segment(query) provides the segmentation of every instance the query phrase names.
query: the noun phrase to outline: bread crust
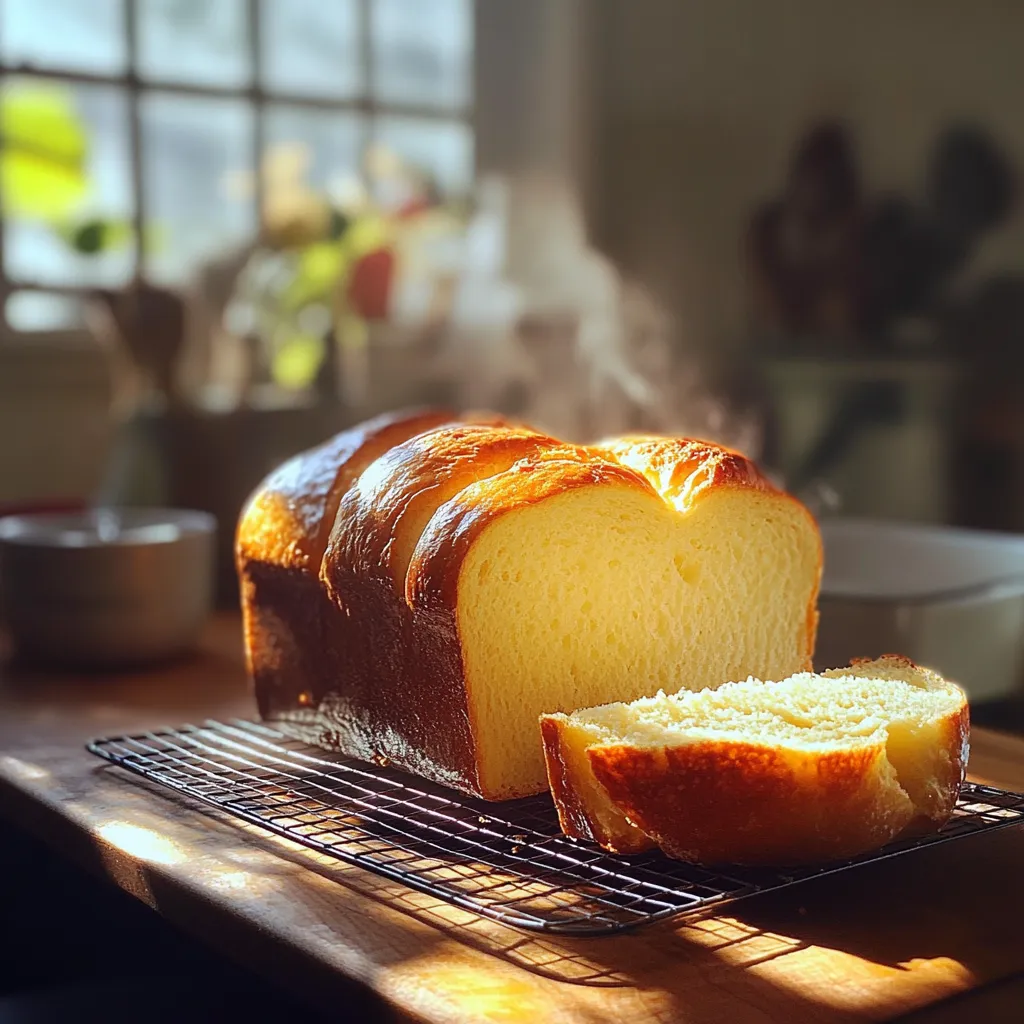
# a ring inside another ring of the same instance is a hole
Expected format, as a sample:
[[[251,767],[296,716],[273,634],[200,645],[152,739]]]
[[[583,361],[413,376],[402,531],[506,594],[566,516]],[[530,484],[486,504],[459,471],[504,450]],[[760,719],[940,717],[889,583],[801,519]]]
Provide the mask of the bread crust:
[[[630,824],[602,790],[597,786],[588,762],[581,764],[579,751],[574,751],[565,734],[568,718],[563,714],[541,716],[541,729],[549,785],[563,833],[571,838],[593,842],[614,853],[628,855],[641,853],[654,848],[656,844],[650,836]]]
[[[327,691],[329,668],[321,653],[338,626],[336,612],[318,579],[321,561],[342,495],[362,470],[379,453],[412,436],[451,420],[453,414],[449,410],[420,409],[383,415],[342,432],[321,445],[291,459],[270,474],[250,498],[240,518],[236,536],[236,562],[239,575],[247,663],[261,717],[269,718],[281,715],[305,722],[313,717],[317,695]]]
[[[666,437],[628,436],[600,442],[595,448],[609,454],[617,461],[641,473],[669,503],[682,512],[710,488],[739,487],[775,493],[782,493],[756,465],[739,452],[700,440]]]
[[[835,751],[820,755],[790,754],[754,744],[730,742],[704,742],[691,745],[650,750],[611,745],[591,748],[587,751],[594,774],[614,804],[668,855],[692,863],[787,866],[814,863],[849,857],[883,845],[897,836],[916,818],[912,804],[887,772],[884,744],[869,745],[850,751]]]
[[[319,446],[295,456],[273,471],[252,494],[241,515],[236,536],[236,552],[239,565],[251,559],[318,575],[321,561],[343,494],[371,459],[410,437],[453,420],[456,415],[450,411],[425,409],[385,414],[341,432]]]

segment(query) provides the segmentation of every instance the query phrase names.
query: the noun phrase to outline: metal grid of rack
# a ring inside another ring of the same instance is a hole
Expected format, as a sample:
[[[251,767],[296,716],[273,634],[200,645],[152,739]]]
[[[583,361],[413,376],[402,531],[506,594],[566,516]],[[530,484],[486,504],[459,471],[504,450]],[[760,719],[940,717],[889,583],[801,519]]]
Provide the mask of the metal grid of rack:
[[[578,935],[609,934],[676,915],[697,912],[722,903],[968,835],[1024,821],[1024,795],[966,783],[953,819],[937,834],[897,842],[876,853],[824,866],[784,871],[739,868],[710,869],[671,860],[656,852],[633,857],[617,856],[562,836],[551,800],[547,795],[497,804],[477,800],[386,767],[359,762],[311,748],[268,726],[245,721],[207,723],[92,741],[87,749],[116,765],[319,852],[368,869],[502,923],[534,931]]]

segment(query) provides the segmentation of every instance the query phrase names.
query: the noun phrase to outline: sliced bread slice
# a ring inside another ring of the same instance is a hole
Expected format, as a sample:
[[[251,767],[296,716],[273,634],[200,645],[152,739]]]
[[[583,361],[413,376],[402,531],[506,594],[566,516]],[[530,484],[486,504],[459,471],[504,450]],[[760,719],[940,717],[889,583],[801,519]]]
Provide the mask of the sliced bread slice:
[[[623,854],[657,845],[669,856],[704,864],[797,865],[848,857],[878,848],[903,834],[938,829],[951,815],[963,780],[968,751],[968,708],[964,692],[934,673],[896,655],[821,674],[801,673],[776,683],[750,679],[696,692],[687,691],[542,717],[541,726],[550,783],[564,832]]]

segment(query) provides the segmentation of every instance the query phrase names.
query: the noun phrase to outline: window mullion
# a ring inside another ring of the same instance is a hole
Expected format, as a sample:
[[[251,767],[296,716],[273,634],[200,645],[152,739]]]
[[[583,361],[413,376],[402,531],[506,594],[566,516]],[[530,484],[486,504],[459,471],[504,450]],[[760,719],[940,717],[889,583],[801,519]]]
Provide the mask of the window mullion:
[[[7,271],[5,253],[4,249],[6,220],[4,214],[2,199],[2,194],[0,194],[0,322],[6,322],[6,300],[12,289]],[[6,73],[0,68],[0,91],[6,84]],[[5,147],[6,141],[0,134],[0,147]]]
[[[137,4],[136,0],[124,0],[124,28],[128,61],[126,80],[129,110],[129,138],[134,215],[133,220],[133,232],[135,240],[134,279],[141,280],[145,275],[145,245],[146,201],[144,181],[144,148],[142,134],[141,103],[138,51],[139,34]]]
[[[268,91],[257,86],[241,87],[191,83],[179,80],[154,80],[143,83],[136,75],[137,88],[143,93],[153,89],[171,95],[190,97],[271,101],[311,110],[371,112],[379,108],[387,113],[427,120],[471,119],[472,105],[455,108],[441,107],[409,101],[390,101],[380,105],[366,93],[354,98],[338,98],[277,90]],[[0,59],[0,75],[95,86],[106,86],[126,90],[131,83],[131,73],[112,75],[81,71],[64,67],[41,67],[33,65],[7,63]]]
[[[372,40],[371,9],[372,0],[357,0],[357,19],[358,43],[362,85],[360,106],[365,112],[362,125],[362,151],[361,156],[364,161],[375,132],[376,107],[373,87],[375,70]]]
[[[261,238],[265,227],[264,219],[265,205],[264,201],[266,184],[264,175],[265,125],[266,99],[263,85],[261,0],[248,0],[248,39],[250,54],[253,123],[252,142],[252,168],[254,176],[254,197],[257,228]]]

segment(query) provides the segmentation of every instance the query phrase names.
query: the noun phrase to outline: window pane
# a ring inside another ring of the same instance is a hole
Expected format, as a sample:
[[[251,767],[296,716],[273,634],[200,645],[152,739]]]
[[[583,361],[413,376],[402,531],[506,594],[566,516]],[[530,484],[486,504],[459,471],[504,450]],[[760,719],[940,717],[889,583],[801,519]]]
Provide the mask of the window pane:
[[[76,297],[49,292],[17,291],[8,296],[5,306],[6,323],[14,330],[23,332],[58,331],[82,326],[84,322],[80,300]]]
[[[362,74],[358,45],[356,0],[262,0],[261,44],[264,82],[267,88],[294,94],[323,96],[333,98],[354,96],[361,90]]]
[[[377,119],[375,130],[375,142],[396,153],[406,162],[431,176],[442,192],[450,196],[464,194],[470,188],[473,178],[473,141],[471,132],[465,123],[390,116]]]
[[[200,0],[140,0],[138,8],[139,49],[139,65],[142,76],[155,79],[224,86],[246,85],[251,79],[248,49],[248,28],[244,0],[217,0],[213,3]]]
[[[472,48],[472,13],[470,0],[373,0],[371,27],[373,52],[374,96],[385,101],[414,103],[456,109],[468,104],[470,97],[470,68]]]
[[[0,7],[0,52],[7,63],[27,62],[43,67],[56,67],[104,73],[117,73],[125,70],[127,58],[122,0],[4,0]]]
[[[127,101],[123,92],[109,87],[64,84],[37,79],[11,79],[1,89],[4,135],[2,156],[3,179],[5,270],[11,278],[33,282],[86,285],[117,285],[130,276],[134,256],[131,223],[134,212],[131,183]]]
[[[157,280],[176,284],[188,279],[202,261],[214,257],[254,237],[255,227],[251,166],[252,111],[244,101],[191,99],[163,94],[147,94],[142,101],[144,161],[144,195],[153,237],[147,256],[147,271]]]
[[[359,117],[348,113],[315,111],[283,105],[270,105],[266,118],[266,138],[268,158],[265,165],[268,190],[274,183],[275,157],[281,157],[280,163],[294,168],[294,174],[318,192],[332,195],[344,190],[345,186],[359,172],[362,137]]]

